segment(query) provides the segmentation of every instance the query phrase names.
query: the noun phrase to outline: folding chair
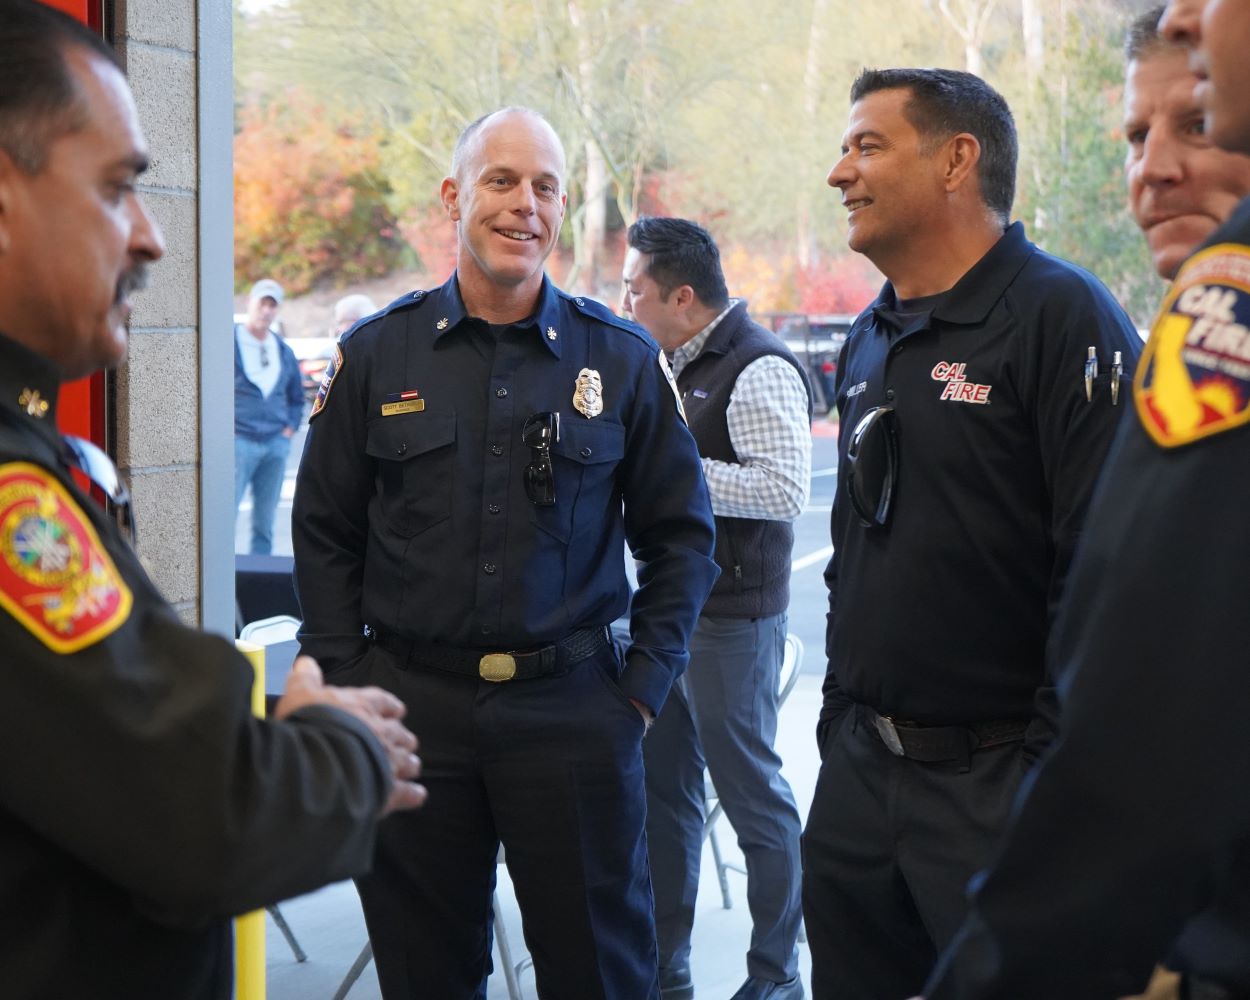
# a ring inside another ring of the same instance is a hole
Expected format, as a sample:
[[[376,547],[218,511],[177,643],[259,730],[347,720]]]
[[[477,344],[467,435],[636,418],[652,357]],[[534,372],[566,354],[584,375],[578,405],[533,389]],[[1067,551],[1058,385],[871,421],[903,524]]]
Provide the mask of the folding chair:
[[[520,960],[514,962],[505,925],[503,913],[497,891],[492,897],[494,919],[492,930],[508,993],[509,1000],[524,1000],[518,978],[525,968],[532,966],[532,959],[527,955]],[[345,1000],[352,987],[373,958],[371,942],[366,942],[334,995],[333,1000]],[[504,851],[501,844],[497,857],[497,864],[504,863]]]
[[[246,624],[239,631],[239,639],[266,647],[294,639],[301,620],[288,615],[279,615]],[[266,910],[284,937],[297,962],[305,962],[307,957],[276,903],[266,906]]]
[[[710,841],[724,908],[733,908],[727,876],[727,871],[734,871],[746,876],[746,870],[739,865],[724,860],[715,827],[718,820],[723,814],[723,807],[710,777],[705,771],[705,819],[702,836]],[[803,642],[795,635],[790,633],[785,636],[783,658],[779,672],[778,712],[784,704],[797,682],[804,654]]]

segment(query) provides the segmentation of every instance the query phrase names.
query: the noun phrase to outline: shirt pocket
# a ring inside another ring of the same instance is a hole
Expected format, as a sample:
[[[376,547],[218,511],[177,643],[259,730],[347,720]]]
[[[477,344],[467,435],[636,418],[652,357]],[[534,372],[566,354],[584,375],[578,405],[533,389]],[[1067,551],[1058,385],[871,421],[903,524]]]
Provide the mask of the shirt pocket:
[[[552,507],[533,507],[532,513],[535,521],[541,528],[566,543],[580,531],[588,528],[600,534],[613,517],[619,517],[620,499],[616,481],[616,469],[624,455],[625,429],[623,425],[606,421],[564,418],[561,422],[560,439],[551,446],[556,502]]]
[[[447,519],[450,515],[455,473],[456,418],[454,414],[432,414],[415,413],[379,418],[367,428],[366,453],[376,461],[376,493],[383,517],[390,530],[403,537],[412,537]]]

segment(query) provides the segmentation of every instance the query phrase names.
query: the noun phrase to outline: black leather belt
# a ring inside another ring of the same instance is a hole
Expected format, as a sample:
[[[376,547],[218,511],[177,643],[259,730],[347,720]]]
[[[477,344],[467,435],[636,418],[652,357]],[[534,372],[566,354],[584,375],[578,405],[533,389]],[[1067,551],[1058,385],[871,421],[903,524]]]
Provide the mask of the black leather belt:
[[[862,704],[859,708],[887,749],[897,756],[928,763],[965,759],[970,752],[989,747],[1022,740],[1029,724],[1028,720],[1011,720],[973,723],[957,726],[931,726],[882,715]]]
[[[495,682],[530,679],[548,675],[586,659],[610,645],[610,634],[607,626],[577,629],[554,644],[532,649],[497,652],[468,649],[412,639],[365,625],[366,637],[400,658],[408,665],[423,668],[434,668]]]

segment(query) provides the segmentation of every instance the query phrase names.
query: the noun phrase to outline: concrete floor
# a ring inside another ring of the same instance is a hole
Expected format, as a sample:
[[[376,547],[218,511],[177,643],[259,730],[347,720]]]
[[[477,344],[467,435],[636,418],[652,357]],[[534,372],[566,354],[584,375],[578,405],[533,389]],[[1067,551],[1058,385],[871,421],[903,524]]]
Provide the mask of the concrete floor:
[[[355,889],[350,883],[341,883],[282,904],[281,911],[309,958],[298,964],[273,921],[267,919],[267,1000],[330,1000],[367,938]],[[745,955],[751,928],[745,902],[745,877],[732,872],[728,874],[733,906],[724,910],[710,850],[705,846],[693,943],[692,969],[699,1000],[727,1000],[745,979]],[[820,704],[820,675],[811,671],[813,651],[808,649],[806,668],[781,712],[777,749],[784,761],[784,773],[792,785],[801,816],[806,817],[818,768],[814,731]],[[514,959],[525,957],[520,917],[505,869],[500,868],[498,892]],[[348,1000],[381,1000],[376,976],[371,963],[349,993]],[[717,828],[726,860],[742,863],[730,825],[722,817]],[[496,969],[489,982],[488,1000],[509,1000],[497,954]],[[524,969],[519,979],[524,1000],[535,1000],[537,994],[532,970]],[[805,945],[800,944],[800,970],[805,984],[809,982],[810,958]]]

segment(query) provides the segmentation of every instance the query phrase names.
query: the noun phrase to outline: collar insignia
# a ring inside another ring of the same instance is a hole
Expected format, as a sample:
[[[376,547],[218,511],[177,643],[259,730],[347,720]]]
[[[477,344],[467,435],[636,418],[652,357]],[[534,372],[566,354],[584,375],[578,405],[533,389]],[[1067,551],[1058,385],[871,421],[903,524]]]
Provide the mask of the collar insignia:
[[[42,419],[47,413],[50,407],[49,402],[42,397],[39,391],[24,387],[18,398],[18,403],[26,410],[27,414],[37,419]]]

